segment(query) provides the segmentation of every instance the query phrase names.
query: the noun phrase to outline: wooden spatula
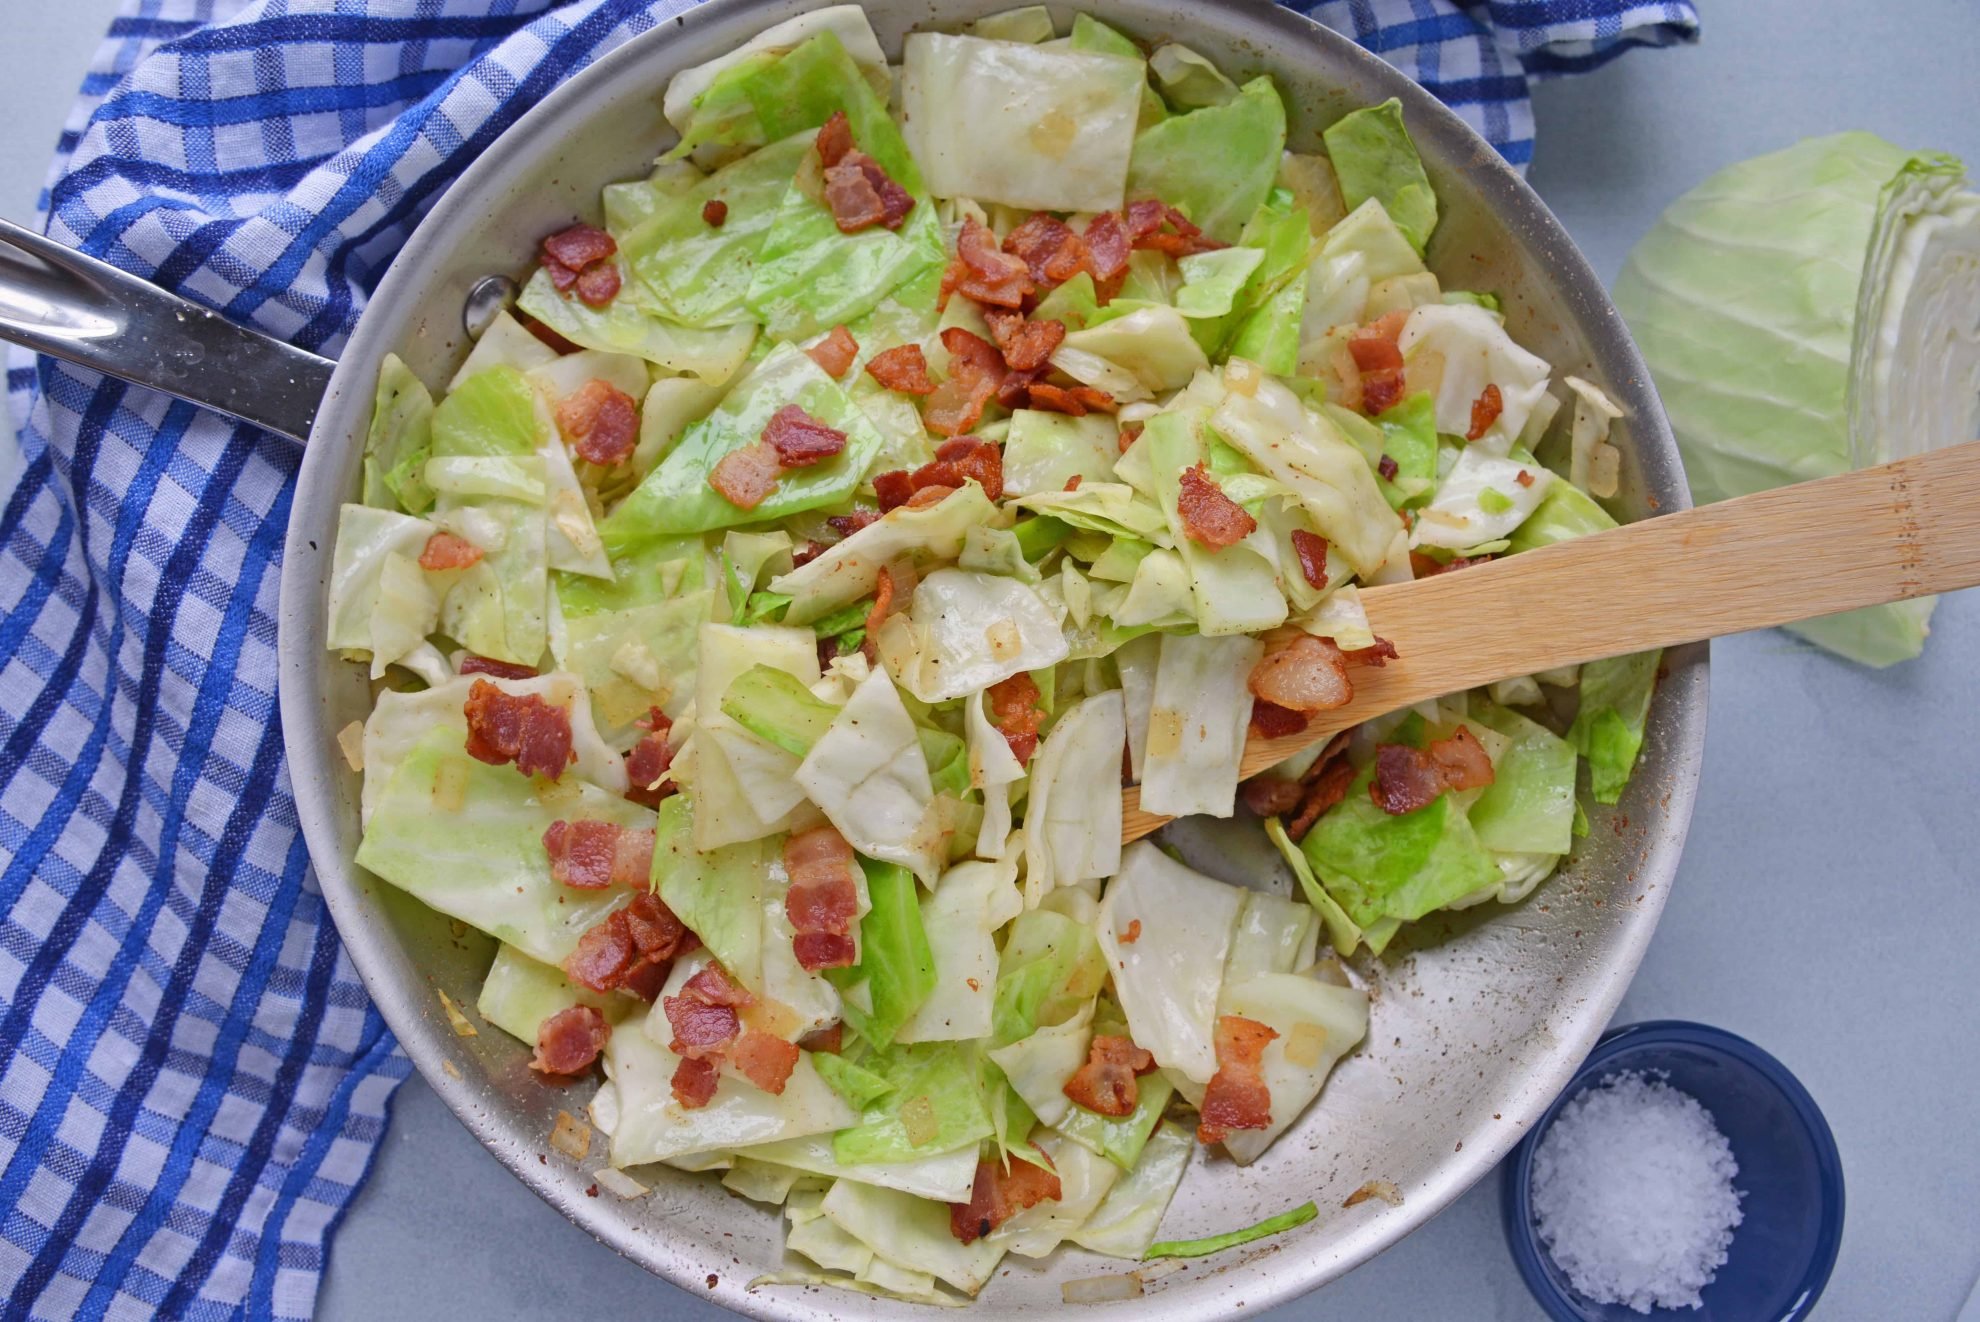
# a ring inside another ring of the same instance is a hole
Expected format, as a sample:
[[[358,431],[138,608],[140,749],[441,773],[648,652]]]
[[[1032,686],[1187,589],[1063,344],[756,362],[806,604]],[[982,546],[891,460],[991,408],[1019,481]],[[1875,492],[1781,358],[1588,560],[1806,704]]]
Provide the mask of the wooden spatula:
[[[1651,519],[1424,580],[1361,591],[1372,631],[1395,644],[1400,657],[1383,667],[1353,669],[1354,696],[1347,705],[1319,713],[1305,731],[1276,739],[1250,738],[1241,771],[1248,777],[1343,729],[1411,704],[1515,676],[1980,584],[1980,442],[1971,442],[1897,462]],[[1126,794],[1122,839],[1138,839],[1169,819],[1140,810],[1138,790]]]

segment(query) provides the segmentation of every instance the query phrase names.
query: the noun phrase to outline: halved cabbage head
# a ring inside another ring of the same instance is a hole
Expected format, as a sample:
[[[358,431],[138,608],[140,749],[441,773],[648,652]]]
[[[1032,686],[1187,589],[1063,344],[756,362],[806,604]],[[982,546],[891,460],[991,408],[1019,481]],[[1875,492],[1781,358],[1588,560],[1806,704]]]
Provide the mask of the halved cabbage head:
[[[1679,442],[1695,500],[1714,501],[1875,464],[1973,438],[1980,380],[1980,195],[1970,189],[1961,163],[1947,155],[1906,151],[1870,133],[1825,136],[1725,168],[1674,203],[1628,258],[1614,291],[1655,379]],[[1880,667],[1917,655],[1923,644],[1934,599],[1922,598],[1791,625],[1790,630],[1850,659]]]

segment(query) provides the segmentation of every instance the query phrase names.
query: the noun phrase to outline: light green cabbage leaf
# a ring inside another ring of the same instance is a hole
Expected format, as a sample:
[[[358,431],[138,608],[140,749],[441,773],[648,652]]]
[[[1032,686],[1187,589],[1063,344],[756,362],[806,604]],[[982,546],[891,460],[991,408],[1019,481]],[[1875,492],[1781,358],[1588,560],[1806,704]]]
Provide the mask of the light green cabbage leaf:
[[[1196,1145],[1193,1133],[1182,1125],[1165,1120],[1152,1132],[1139,1159],[1080,1227],[1069,1236],[1071,1242],[1098,1253],[1120,1258],[1140,1259],[1154,1241],[1161,1221],[1187,1169]]]
[[[1161,637],[1159,660],[1151,693],[1141,785],[1141,806],[1148,811],[1174,817],[1206,814],[1225,818],[1232,815],[1252,700],[1245,681],[1266,652],[1263,640],[1250,636],[1216,637],[1168,634]]]
[[[431,429],[435,404],[425,385],[396,354],[387,354],[381,362],[373,412],[365,445],[363,467],[364,504],[384,508],[396,507],[418,515],[431,506],[434,495],[424,482],[423,470],[431,449]]]
[[[558,964],[574,950],[579,937],[620,903],[622,891],[576,891],[553,880],[541,837],[554,821],[582,819],[612,822],[634,829],[651,829],[653,813],[566,773],[552,790],[506,766],[493,766],[468,756],[452,728],[434,726],[407,751],[374,802],[356,858],[358,864],[438,910],[486,932],[543,962]]]
[[[1162,1065],[1206,1085],[1215,1072],[1214,1027],[1225,962],[1243,900],[1243,892],[1190,870],[1145,841],[1137,841],[1122,852],[1120,867],[1103,896],[1099,917],[1100,942],[1133,1038]],[[1132,941],[1121,940],[1137,921],[1140,925]]]
[[[974,480],[934,505],[918,509],[902,506],[888,512],[882,518],[835,544],[807,564],[770,581],[770,590],[793,597],[784,617],[789,624],[810,624],[836,609],[874,594],[880,569],[901,558],[922,562],[952,561],[961,553],[968,530],[994,517],[997,511]]]
[[[1438,220],[1437,199],[1404,123],[1401,102],[1393,97],[1383,103],[1350,112],[1323,131],[1323,139],[1339,185],[1343,203],[1351,211],[1370,198],[1378,199],[1418,252],[1422,253]]]
[[[864,679],[794,771],[795,781],[860,854],[904,866],[933,887],[947,853],[927,760],[915,725],[885,669],[876,668]]]
[[[1025,816],[1026,908],[1036,908],[1054,888],[1114,875],[1120,865],[1122,805],[1119,770],[1126,735],[1125,714],[1118,689],[1088,696],[1062,714],[1042,740],[1032,762]]]
[[[915,31],[903,43],[901,97],[907,140],[934,196],[1035,209],[1071,212],[1118,209],[1122,204],[1145,81],[1145,63],[1138,57]]]
[[[1263,972],[1225,982],[1218,1013],[1238,1016],[1267,1025],[1279,1035],[1264,1048],[1259,1072],[1270,1093],[1270,1123],[1262,1129],[1232,1130],[1222,1144],[1240,1166],[1254,1162],[1318,1095],[1335,1063],[1365,1036],[1368,1024],[1368,998],[1364,991],[1323,981],[1304,973]]]
[[[1126,188],[1129,198],[1155,197],[1182,210],[1211,237],[1229,243],[1238,239],[1244,225],[1265,198],[1276,177],[1286,138],[1286,107],[1269,77],[1258,77],[1245,84],[1230,102],[1191,111],[1148,127],[1135,139]]]
[[[995,934],[1023,911],[1023,898],[1016,884],[1016,859],[996,862],[970,861],[951,866],[941,877],[932,893],[920,898],[922,928],[927,934],[936,974],[929,996],[893,1036],[900,1043],[971,1040],[991,1035],[998,961]]]
[[[606,996],[572,984],[560,968],[537,961],[504,942],[500,946],[483,982],[475,1007],[483,1019],[533,1047],[542,1022],[572,1005],[587,1005],[602,1011],[609,1020],[621,1019],[635,1004],[623,997]]]
[[[1580,676],[1580,706],[1568,737],[1590,764],[1592,794],[1600,804],[1616,804],[1620,799],[1642,746],[1662,653],[1658,650],[1584,663]]]

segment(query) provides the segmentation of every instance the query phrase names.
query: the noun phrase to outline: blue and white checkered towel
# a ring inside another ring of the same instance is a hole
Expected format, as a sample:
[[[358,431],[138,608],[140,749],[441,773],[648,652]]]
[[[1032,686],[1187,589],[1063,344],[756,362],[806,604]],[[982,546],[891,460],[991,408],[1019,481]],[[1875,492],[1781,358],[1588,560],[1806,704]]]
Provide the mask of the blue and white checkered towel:
[[[0,514],[0,1227],[1,1317],[307,1317],[334,1227],[365,1175],[407,1062],[370,1005],[326,916],[296,825],[275,703],[275,624],[281,545],[300,450],[241,424],[55,361],[17,356],[8,378],[27,469]],[[63,136],[47,201],[50,234],[302,346],[334,356],[392,256],[440,192],[481,149],[556,83],[693,0],[125,0]],[[1528,77],[1592,67],[1629,46],[1693,40],[1698,23],[1689,0],[1327,0],[1309,12],[1393,61],[1450,103],[1517,165],[1532,154]]]

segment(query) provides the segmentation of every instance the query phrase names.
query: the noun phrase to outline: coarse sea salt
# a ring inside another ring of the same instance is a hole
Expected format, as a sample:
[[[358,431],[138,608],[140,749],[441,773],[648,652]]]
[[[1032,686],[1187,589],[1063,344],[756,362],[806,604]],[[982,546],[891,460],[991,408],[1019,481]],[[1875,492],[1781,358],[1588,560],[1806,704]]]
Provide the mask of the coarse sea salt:
[[[1732,1184],[1739,1170],[1729,1144],[1699,1101],[1664,1082],[1628,1072],[1608,1076],[1570,1101],[1557,1115],[1535,1152],[1530,1182],[1531,1204],[1539,1238],[1576,1290],[1593,1303],[1619,1303],[1646,1315],[1653,1308],[1702,1307],[1701,1289],[1713,1280],[1742,1218],[1739,1193]]]

